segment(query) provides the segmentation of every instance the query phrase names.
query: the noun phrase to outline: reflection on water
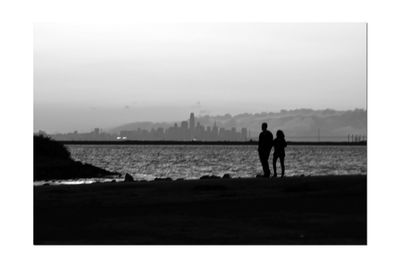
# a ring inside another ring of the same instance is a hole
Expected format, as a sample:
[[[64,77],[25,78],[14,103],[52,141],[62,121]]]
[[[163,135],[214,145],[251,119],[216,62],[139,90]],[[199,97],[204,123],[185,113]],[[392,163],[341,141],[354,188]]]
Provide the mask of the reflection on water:
[[[67,145],[73,158],[88,163],[113,171],[132,174],[137,180],[151,180],[157,177],[163,177],[195,179],[205,175],[222,175],[228,172],[233,177],[252,177],[263,172],[258,158],[257,147],[253,145],[226,146],[220,145]],[[367,146],[289,146],[286,151],[286,176],[313,175],[322,175],[367,174]],[[278,163],[278,173],[280,168]]]

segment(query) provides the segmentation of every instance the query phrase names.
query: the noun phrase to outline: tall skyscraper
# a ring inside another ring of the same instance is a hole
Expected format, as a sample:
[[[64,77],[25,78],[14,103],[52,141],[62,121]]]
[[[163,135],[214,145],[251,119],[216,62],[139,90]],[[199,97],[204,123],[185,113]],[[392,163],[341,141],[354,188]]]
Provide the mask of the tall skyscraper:
[[[190,138],[192,139],[196,138],[195,120],[195,119],[193,111],[191,114],[190,112],[189,126]]]
[[[195,120],[194,113],[190,113],[190,117],[189,124],[190,129],[193,130],[195,127]]]

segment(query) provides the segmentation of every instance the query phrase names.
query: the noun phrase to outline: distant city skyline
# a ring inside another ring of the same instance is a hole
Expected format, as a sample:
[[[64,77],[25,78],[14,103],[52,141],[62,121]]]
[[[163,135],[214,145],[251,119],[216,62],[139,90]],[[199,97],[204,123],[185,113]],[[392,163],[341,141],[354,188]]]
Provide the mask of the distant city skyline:
[[[175,122],[161,122],[157,123],[149,122],[134,122],[126,124],[110,129],[106,129],[97,127],[89,131],[75,131],[52,133],[41,130],[35,132],[38,134],[50,135],[57,140],[96,140],[100,141],[113,140],[172,140],[186,141],[190,140],[209,141],[243,141],[252,139],[256,140],[260,131],[260,126],[261,122],[267,122],[271,132],[275,132],[279,129],[284,131],[287,136],[292,140],[303,141],[321,140],[326,141],[347,141],[357,137],[366,139],[367,130],[366,126],[367,122],[366,110],[361,109],[357,109],[350,111],[337,111],[329,109],[323,110],[301,109],[295,110],[283,110],[278,113],[266,113],[266,112],[254,114],[245,113],[234,116],[227,114],[220,116],[206,116],[196,117],[194,113],[190,113],[186,120]]]
[[[34,132],[40,129],[50,132],[86,131],[97,127],[108,128],[135,121],[171,122],[183,120],[188,113],[195,112],[196,116],[267,112],[300,108],[347,110],[366,109],[366,25],[362,23],[315,24],[311,23],[281,24],[251,23],[235,23],[231,24],[167,24],[107,25],[37,24],[34,29]]]
[[[111,140],[128,140],[151,141],[160,141],[164,140],[173,141],[249,141],[248,128],[242,128],[237,131],[236,127],[232,127],[229,129],[217,126],[216,122],[214,122],[213,126],[206,126],[197,121],[193,113],[190,113],[190,119],[181,121],[180,124],[176,123],[172,126],[165,128],[163,127],[151,128],[151,130],[139,128],[135,130],[122,130],[117,134],[112,134],[105,132],[101,132],[99,128],[95,128],[92,132],[86,133],[81,133],[77,132],[51,135],[57,140],[83,140],[87,141],[94,140],[104,141]],[[47,135],[43,130],[37,133]]]

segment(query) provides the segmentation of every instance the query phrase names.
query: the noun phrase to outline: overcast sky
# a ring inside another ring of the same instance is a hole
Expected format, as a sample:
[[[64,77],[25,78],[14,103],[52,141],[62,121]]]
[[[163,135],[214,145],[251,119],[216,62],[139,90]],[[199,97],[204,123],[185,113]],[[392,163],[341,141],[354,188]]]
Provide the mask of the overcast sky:
[[[50,133],[72,131],[88,131],[95,127],[105,128],[136,121],[176,121],[187,119],[191,110],[197,115],[236,114],[244,112],[278,111],[282,109],[307,108],[320,109],[331,108],[340,110],[366,107],[366,24],[235,24],[149,24],[127,25],[90,25],[36,24],[34,30],[34,131],[41,129]]]

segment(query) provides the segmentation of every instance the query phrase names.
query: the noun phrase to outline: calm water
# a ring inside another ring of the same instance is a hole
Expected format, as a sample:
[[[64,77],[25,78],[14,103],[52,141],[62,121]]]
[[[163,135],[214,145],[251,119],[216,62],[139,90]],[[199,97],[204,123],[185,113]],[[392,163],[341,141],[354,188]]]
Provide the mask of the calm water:
[[[205,175],[222,175],[228,172],[233,177],[252,177],[263,172],[258,158],[257,147],[253,145],[244,146],[200,145],[67,145],[73,158],[81,161],[124,174],[129,173],[137,179],[151,180],[157,177],[163,177],[195,179]],[[313,175],[367,174],[367,151],[366,146],[291,146],[286,149],[286,176]],[[272,172],[272,157],[270,157],[271,167]],[[278,173],[281,171],[278,162]]]

